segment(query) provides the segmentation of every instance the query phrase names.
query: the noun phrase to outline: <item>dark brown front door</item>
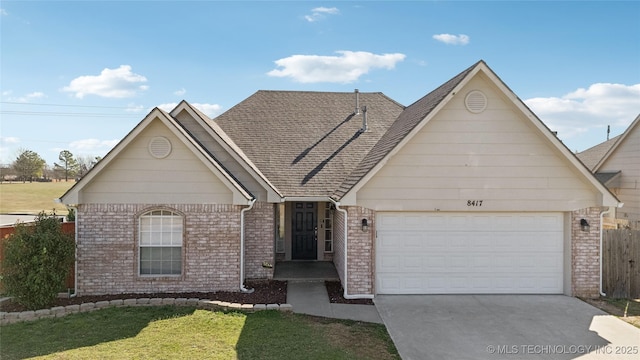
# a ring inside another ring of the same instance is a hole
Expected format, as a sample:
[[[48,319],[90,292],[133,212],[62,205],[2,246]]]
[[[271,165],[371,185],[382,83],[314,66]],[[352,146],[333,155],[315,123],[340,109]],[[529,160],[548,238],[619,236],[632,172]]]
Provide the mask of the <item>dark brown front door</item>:
[[[292,259],[301,260],[317,260],[317,226],[316,203],[312,202],[293,202],[292,221]]]

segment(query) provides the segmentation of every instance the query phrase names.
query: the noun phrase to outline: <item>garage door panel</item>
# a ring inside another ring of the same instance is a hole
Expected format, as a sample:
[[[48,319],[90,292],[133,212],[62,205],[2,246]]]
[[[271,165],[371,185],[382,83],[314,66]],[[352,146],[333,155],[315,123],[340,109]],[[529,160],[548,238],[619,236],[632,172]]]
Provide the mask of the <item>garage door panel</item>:
[[[378,293],[418,294],[461,293],[563,293],[563,217],[561,213],[541,214],[484,214],[380,213],[377,218],[376,283]]]

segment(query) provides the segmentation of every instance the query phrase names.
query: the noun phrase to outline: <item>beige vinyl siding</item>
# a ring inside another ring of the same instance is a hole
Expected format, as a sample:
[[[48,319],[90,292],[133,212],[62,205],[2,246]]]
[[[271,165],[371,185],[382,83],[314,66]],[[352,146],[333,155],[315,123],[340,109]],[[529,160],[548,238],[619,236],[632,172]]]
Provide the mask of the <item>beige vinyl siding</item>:
[[[267,195],[266,191],[228,152],[216,141],[212,137],[202,126],[185,111],[181,111],[176,117],[188,130],[203,146],[211,151],[213,156],[242,184],[256,197],[258,201],[267,201]]]
[[[497,89],[479,76],[471,81],[407,143],[357,192],[357,205],[377,210],[479,211],[567,211],[596,205],[597,191],[587,184],[558,150],[515,107],[510,101],[501,97]],[[463,99],[470,90],[482,90],[488,97],[488,108],[482,113],[474,114],[466,110]],[[467,206],[469,200],[482,201],[482,206]]]
[[[636,125],[608,158],[602,166],[598,170],[598,172],[617,171],[621,171],[619,188],[611,189],[625,205],[617,211],[617,217],[626,220],[640,220],[640,125]]]
[[[231,204],[233,199],[232,192],[225,185],[210,169],[159,120],[155,120],[138,136],[112,161],[82,191],[81,199],[82,203],[117,203],[126,204],[149,203],[164,203],[181,204],[196,203]],[[150,155],[148,148],[149,141],[155,136],[163,136],[171,142],[172,149],[170,155],[163,159],[157,159]]]

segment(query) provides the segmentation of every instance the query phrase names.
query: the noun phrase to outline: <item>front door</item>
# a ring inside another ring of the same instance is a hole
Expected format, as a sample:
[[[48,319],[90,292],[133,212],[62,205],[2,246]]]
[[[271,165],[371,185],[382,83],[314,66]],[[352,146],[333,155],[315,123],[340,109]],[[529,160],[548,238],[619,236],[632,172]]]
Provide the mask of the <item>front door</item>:
[[[317,226],[316,203],[312,202],[293,202],[292,221],[292,259],[297,260],[317,260]]]

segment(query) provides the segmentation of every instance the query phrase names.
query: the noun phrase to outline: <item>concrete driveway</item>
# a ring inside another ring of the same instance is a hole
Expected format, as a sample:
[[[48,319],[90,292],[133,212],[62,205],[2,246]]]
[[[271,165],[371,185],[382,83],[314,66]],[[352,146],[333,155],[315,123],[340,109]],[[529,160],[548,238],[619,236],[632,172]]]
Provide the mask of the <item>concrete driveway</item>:
[[[374,302],[403,360],[452,359],[512,359],[640,359],[640,330],[575,298],[559,295],[380,295],[375,298]]]

